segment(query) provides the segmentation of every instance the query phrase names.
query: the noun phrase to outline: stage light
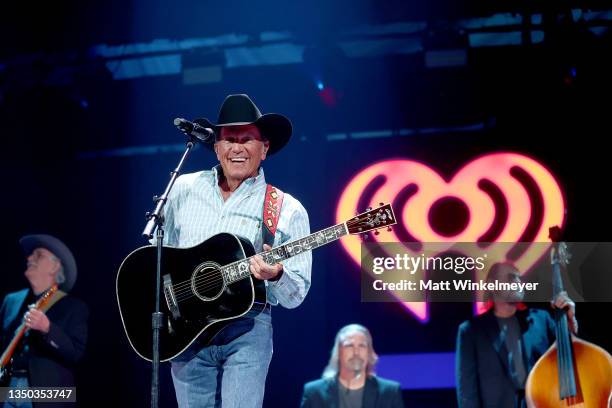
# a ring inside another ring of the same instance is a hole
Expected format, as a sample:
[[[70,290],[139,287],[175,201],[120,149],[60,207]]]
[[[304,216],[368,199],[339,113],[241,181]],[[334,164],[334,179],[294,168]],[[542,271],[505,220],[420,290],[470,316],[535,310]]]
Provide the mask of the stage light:
[[[307,73],[312,79],[317,89],[318,96],[322,104],[328,108],[335,108],[340,103],[346,88],[346,78],[347,74],[345,68],[348,64],[347,57],[339,47],[326,44],[322,44],[305,47],[303,57],[304,68]]]
[[[319,96],[323,104],[329,108],[333,108],[337,106],[339,100],[343,95],[335,89],[329,87],[325,87],[319,92]]]

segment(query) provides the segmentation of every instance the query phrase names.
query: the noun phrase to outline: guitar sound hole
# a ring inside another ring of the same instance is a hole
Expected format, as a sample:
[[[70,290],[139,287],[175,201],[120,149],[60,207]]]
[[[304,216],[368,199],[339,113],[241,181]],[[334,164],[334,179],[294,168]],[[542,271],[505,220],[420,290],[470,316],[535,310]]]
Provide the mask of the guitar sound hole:
[[[224,279],[220,269],[220,266],[211,262],[205,262],[197,267],[192,276],[192,290],[201,300],[213,300],[219,297],[222,293],[225,287]]]

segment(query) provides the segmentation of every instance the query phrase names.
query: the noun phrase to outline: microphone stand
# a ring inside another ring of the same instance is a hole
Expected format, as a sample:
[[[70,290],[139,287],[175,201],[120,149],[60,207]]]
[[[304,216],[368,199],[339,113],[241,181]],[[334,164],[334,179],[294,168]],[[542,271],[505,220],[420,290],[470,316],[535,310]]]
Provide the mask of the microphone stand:
[[[160,342],[160,333],[164,323],[164,315],[160,310],[161,271],[163,242],[164,232],[163,226],[164,222],[162,212],[168,198],[170,192],[185,162],[195,143],[194,137],[188,134],[189,138],[186,144],[186,149],[181,158],[176,168],[172,171],[170,180],[166,188],[161,196],[155,196],[154,201],[156,205],[154,211],[146,213],[147,223],[142,234],[145,238],[150,239],[153,237],[153,232],[157,226],[156,234],[157,256],[155,295],[155,309],[152,315],[152,342],[153,346],[151,394],[151,408],[157,408],[159,404],[159,372],[160,358],[159,354]]]

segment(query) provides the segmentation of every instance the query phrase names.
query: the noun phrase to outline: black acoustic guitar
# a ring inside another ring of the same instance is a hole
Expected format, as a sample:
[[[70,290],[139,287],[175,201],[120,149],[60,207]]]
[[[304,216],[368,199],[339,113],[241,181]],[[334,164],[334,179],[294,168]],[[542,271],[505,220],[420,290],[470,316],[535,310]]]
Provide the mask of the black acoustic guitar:
[[[237,318],[257,316],[266,307],[266,291],[265,282],[255,278],[250,274],[249,259],[256,254],[253,245],[247,240],[229,233],[221,233],[210,238],[196,246],[184,249],[165,247],[162,260],[163,298],[160,307],[166,318],[160,336],[160,361],[166,361],[176,357],[183,352],[197,339],[202,344],[207,344],[227,325]],[[116,282],[117,299],[123,325],[131,346],[139,356],[151,362],[152,356],[151,331],[151,314],[154,310],[155,296],[156,246],[146,246],[135,250],[124,260],[119,269]],[[325,229],[259,254],[270,265],[334,241],[348,234],[359,234],[397,224],[391,205],[387,204],[360,214],[348,221]]]

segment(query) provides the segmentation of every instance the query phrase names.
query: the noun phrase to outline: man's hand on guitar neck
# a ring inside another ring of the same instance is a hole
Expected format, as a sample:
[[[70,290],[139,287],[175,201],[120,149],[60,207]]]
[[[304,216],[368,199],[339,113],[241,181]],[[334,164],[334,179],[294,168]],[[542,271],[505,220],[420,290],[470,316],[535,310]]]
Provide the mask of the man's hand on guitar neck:
[[[25,323],[28,328],[39,331],[45,334],[49,332],[50,322],[46,315],[41,311],[34,308],[30,308],[30,310],[24,314],[24,319]]]
[[[279,279],[282,275],[283,271],[283,267],[281,263],[279,263],[272,265],[266,263],[260,255],[257,255],[251,258],[250,266],[250,270],[253,275],[257,278],[261,280],[266,280],[275,281]],[[272,249],[269,245],[265,244],[264,243],[263,250],[268,251]]]

